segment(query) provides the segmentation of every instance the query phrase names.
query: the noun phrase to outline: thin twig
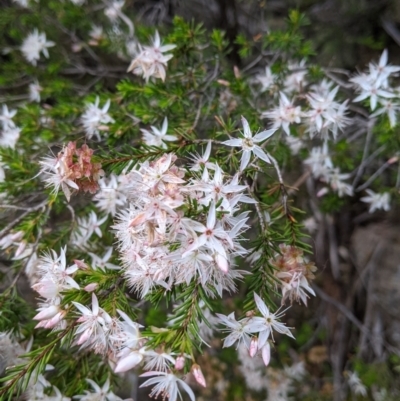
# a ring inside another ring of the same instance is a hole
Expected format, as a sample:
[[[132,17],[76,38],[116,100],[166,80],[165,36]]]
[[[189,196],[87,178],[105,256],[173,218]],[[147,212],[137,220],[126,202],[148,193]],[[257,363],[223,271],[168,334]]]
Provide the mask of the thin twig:
[[[388,162],[386,162],[372,175],[370,177],[365,183],[357,188],[356,187],[356,192],[362,191],[363,190],[369,186],[371,182],[372,182],[385,170],[392,164]]]
[[[0,231],[0,239],[5,235],[28,214],[37,210],[38,210],[43,207],[47,204],[48,200],[46,199],[47,200],[33,207],[26,209],[26,211],[16,218]]]
[[[368,156],[370,146],[372,138],[372,134],[374,125],[375,125],[376,119],[371,119],[368,123],[368,127],[366,140],[363,153],[362,161],[359,167],[355,178],[352,184],[353,188],[355,188],[361,178],[362,175],[364,170],[365,162],[365,161]]]

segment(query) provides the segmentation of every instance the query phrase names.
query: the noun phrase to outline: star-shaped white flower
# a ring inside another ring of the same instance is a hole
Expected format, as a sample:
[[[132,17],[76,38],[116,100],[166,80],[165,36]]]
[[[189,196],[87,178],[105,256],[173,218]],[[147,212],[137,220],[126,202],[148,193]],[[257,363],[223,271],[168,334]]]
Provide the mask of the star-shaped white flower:
[[[6,104],[2,104],[2,113],[0,116],[0,120],[2,124],[3,128],[3,130],[12,129],[16,127],[16,126],[12,119],[16,114],[18,112],[15,110],[9,110]]]
[[[167,146],[163,141],[175,141],[178,139],[176,136],[167,134],[168,128],[168,121],[165,116],[161,129],[155,128],[157,127],[151,126],[152,133],[145,129],[141,129],[143,135],[143,139],[146,145],[160,147],[167,150]]]
[[[28,62],[35,66],[36,66],[37,62],[40,58],[40,52],[48,59],[49,55],[47,48],[55,45],[55,43],[47,40],[45,33],[39,33],[37,29],[36,29],[27,36],[23,43],[21,47],[21,51]]]
[[[370,205],[369,209],[369,213],[373,213],[376,210],[383,209],[381,210],[389,211],[390,209],[390,195],[388,192],[380,193],[376,193],[373,191],[369,189],[367,189],[368,196],[362,197],[361,200],[362,202],[369,203]]]
[[[283,316],[283,312],[279,313],[270,313],[269,309],[261,298],[254,292],[254,299],[258,309],[263,317],[254,317],[253,320],[258,323],[259,323],[265,327],[260,327],[259,341],[258,345],[260,350],[266,343],[271,333],[272,336],[272,329],[280,333],[288,336],[294,338],[288,327],[283,323],[279,322],[279,318]]]
[[[195,401],[195,396],[191,388],[184,381],[180,379],[172,373],[161,372],[157,371],[150,371],[139,376],[145,377],[157,375],[157,377],[150,378],[143,383],[140,387],[143,387],[151,385],[155,385],[150,393],[150,397],[157,398],[160,394],[162,399],[168,398],[169,401],[175,401],[178,399],[182,399],[178,386],[178,383],[186,391],[192,401]]]
[[[261,147],[256,144],[259,143],[267,139],[273,135],[276,131],[276,129],[272,129],[263,131],[257,134],[253,137],[250,127],[247,120],[242,116],[243,132],[243,138],[231,139],[223,142],[223,144],[230,146],[237,147],[241,147],[243,152],[241,160],[240,171],[243,171],[247,166],[253,153],[258,157],[267,163],[271,163],[271,162],[268,156]]]

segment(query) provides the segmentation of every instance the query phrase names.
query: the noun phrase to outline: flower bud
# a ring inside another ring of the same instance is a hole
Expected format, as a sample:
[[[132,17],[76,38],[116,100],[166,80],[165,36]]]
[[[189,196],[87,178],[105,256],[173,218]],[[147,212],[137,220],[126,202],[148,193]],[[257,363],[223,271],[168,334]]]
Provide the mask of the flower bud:
[[[88,265],[82,260],[83,261],[79,260],[74,260],[75,265],[79,268],[83,270],[87,270],[88,269]]]
[[[182,370],[184,368],[185,360],[183,356],[181,355],[177,357],[175,363],[175,369],[178,370]]]
[[[326,187],[323,187],[322,189],[318,191],[316,195],[317,197],[321,197],[328,193],[329,191],[330,190]]]
[[[91,283],[87,285],[84,288],[84,290],[88,292],[92,292],[98,287],[98,283]]]
[[[258,350],[258,337],[253,337],[250,344],[249,355],[253,358],[256,354]]]
[[[21,241],[15,253],[15,257],[17,257],[21,255],[25,249],[27,244],[26,241]]]
[[[191,369],[195,379],[201,386],[206,387],[206,382],[203,374],[199,365],[198,364],[194,364]]]
[[[53,305],[41,310],[38,314],[33,317],[34,320],[47,320],[53,318],[59,311],[59,307],[54,305]]]

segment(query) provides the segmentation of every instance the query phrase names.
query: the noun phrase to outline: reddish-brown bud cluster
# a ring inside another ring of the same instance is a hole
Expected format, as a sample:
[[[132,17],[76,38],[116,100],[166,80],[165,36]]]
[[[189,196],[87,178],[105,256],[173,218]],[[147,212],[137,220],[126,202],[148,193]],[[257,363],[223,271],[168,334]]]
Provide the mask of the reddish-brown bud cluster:
[[[89,148],[88,145],[84,144],[78,149],[75,142],[69,142],[67,146],[59,153],[58,158],[62,160],[65,166],[66,171],[65,172],[69,180],[73,181],[79,187],[79,191],[89,192],[92,194],[96,193],[99,188],[98,181],[104,174],[104,172],[101,168],[101,164],[93,162],[92,158],[94,150]]]

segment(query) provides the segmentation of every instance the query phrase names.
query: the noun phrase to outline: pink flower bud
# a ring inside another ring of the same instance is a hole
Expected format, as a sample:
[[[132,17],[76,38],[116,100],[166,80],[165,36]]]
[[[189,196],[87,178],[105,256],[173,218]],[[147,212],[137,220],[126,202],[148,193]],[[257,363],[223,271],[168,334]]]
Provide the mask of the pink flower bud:
[[[88,265],[82,260],[83,261],[79,260],[74,260],[75,265],[79,268],[83,270],[87,270],[88,269]]]
[[[27,244],[26,241],[21,241],[15,253],[15,257],[17,257],[21,255],[25,249]]]
[[[92,292],[98,287],[98,283],[91,283],[87,285],[84,288],[84,290],[88,292]]]
[[[201,386],[206,387],[206,382],[203,374],[199,365],[198,364],[194,364],[191,369],[195,379]]]
[[[18,232],[11,234],[10,237],[13,242],[16,241],[17,241],[21,240],[24,234],[24,232],[22,231],[18,231]]]
[[[326,187],[323,187],[322,189],[318,191],[316,195],[317,197],[321,197],[328,193],[329,191],[330,190]]]
[[[34,320],[47,320],[53,318],[59,311],[59,307],[54,305],[53,305],[41,310],[38,314],[33,317]]]
[[[54,317],[47,321],[44,327],[47,328],[52,328],[62,321],[66,313],[66,311],[62,310],[56,315]]]
[[[256,354],[258,350],[258,337],[253,337],[250,344],[249,355],[253,358]]]
[[[182,370],[184,368],[185,360],[183,356],[179,356],[176,358],[175,365],[175,369],[178,370]]]
[[[268,366],[270,362],[271,353],[270,346],[269,342],[268,342],[263,346],[262,351],[262,356],[265,366]]]
[[[92,335],[92,331],[89,327],[89,329],[85,330],[80,337],[77,342],[78,345],[80,345],[87,341],[91,336]]]

